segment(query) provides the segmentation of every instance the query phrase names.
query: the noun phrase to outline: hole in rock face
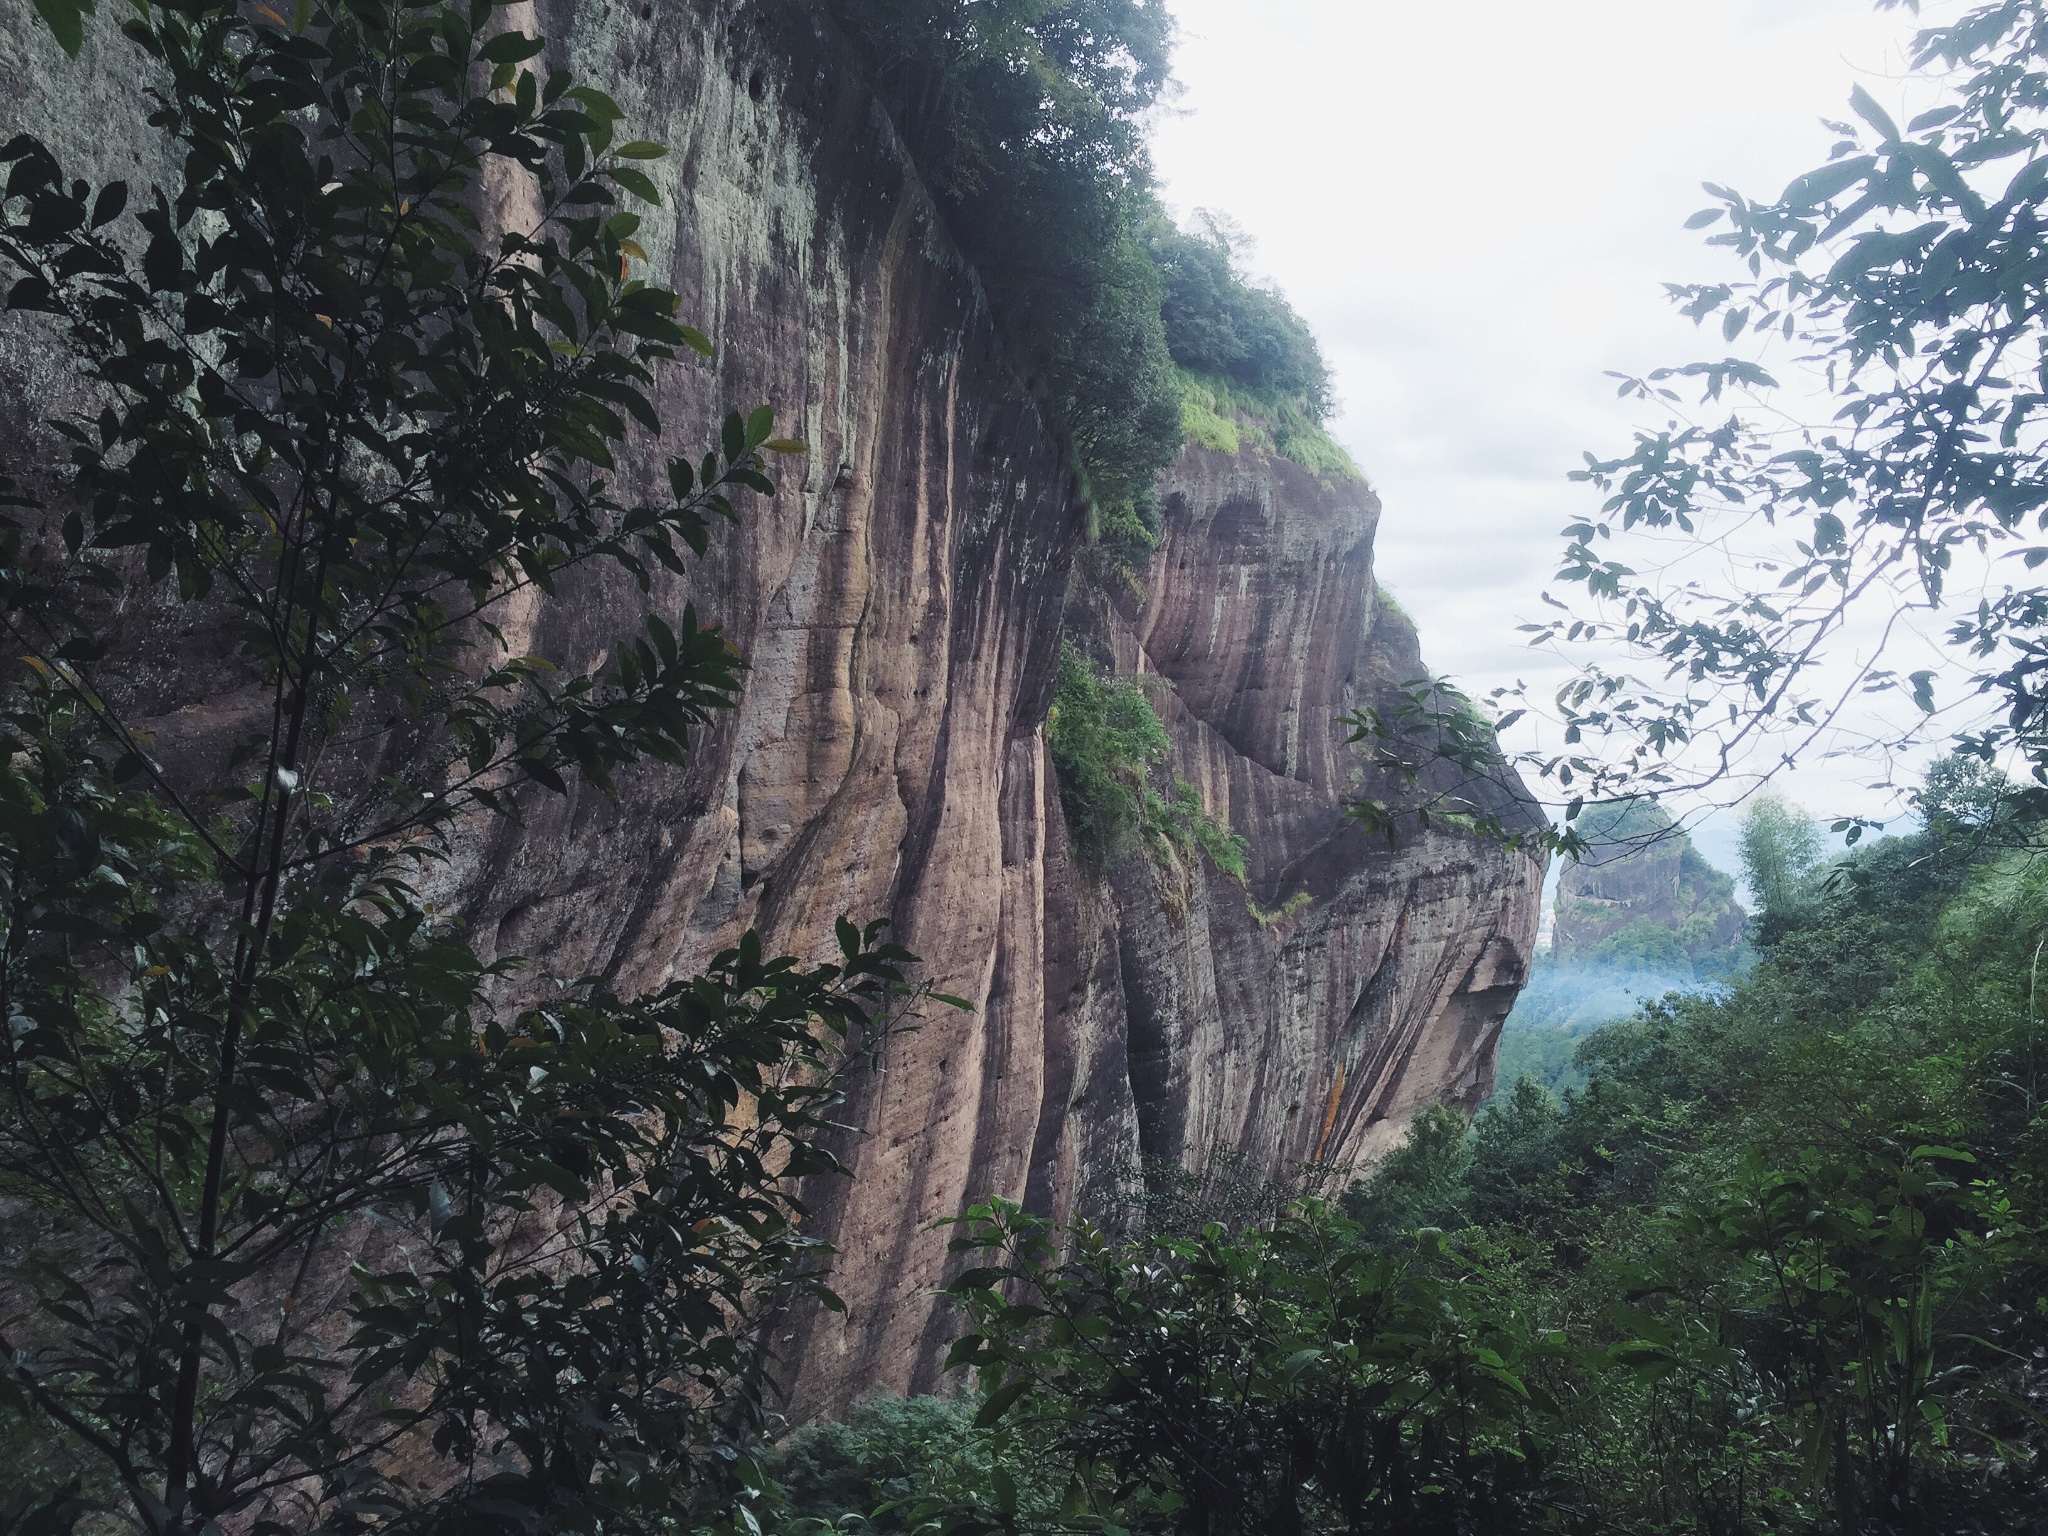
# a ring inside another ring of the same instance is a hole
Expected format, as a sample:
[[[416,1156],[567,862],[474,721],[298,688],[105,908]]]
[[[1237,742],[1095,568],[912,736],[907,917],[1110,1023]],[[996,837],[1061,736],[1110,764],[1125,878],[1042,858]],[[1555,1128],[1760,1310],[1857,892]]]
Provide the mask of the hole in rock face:
[[[651,19],[653,12],[653,8],[651,4],[642,6],[640,13],[642,20]]]
[[[748,93],[757,104],[763,100],[765,92],[765,75],[762,69],[756,68],[751,74],[748,81]]]
[[[508,909],[499,921],[495,937],[496,953],[501,956],[514,953],[531,937],[534,917],[538,903],[531,900],[517,903]]]

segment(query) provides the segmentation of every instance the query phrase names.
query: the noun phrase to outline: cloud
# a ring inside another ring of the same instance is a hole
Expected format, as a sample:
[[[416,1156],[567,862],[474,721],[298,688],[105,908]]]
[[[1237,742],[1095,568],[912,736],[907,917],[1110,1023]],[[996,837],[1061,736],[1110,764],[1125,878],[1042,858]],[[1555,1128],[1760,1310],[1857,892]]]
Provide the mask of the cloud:
[[[1840,114],[1852,83],[1896,100],[1911,17],[1857,0],[1578,0],[1469,0],[1455,8],[1383,0],[1173,0],[1183,31],[1179,70],[1186,93],[1156,127],[1156,158],[1173,206],[1225,211],[1256,238],[1252,267],[1278,283],[1318,330],[1333,363],[1342,411],[1332,425],[1383,495],[1379,571],[1419,622],[1427,659],[1476,689],[1557,675],[1514,626],[1545,614],[1539,595],[1555,571],[1559,528],[1593,508],[1592,491],[1565,479],[1585,451],[1622,452],[1636,427],[1661,425],[1661,413],[1617,399],[1607,369],[1635,372],[1724,350],[1669,308],[1664,283],[1731,276],[1729,260],[1682,227],[1709,179],[1768,196],[1825,155],[1832,137],[1817,119]],[[1863,766],[1820,763],[1800,777],[1816,811],[1873,806]]]

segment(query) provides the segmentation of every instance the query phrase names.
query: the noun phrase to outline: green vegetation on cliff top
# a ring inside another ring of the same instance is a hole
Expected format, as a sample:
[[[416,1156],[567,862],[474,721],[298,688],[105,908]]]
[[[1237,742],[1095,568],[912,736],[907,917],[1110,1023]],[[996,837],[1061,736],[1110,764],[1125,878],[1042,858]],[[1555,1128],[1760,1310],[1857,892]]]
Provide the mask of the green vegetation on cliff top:
[[[1149,226],[1146,243],[1165,280],[1162,313],[1169,350],[1178,369],[1184,435],[1199,446],[1237,454],[1247,443],[1321,473],[1360,481],[1364,476],[1322,427],[1332,405],[1328,369],[1312,332],[1279,292],[1254,284],[1243,264],[1249,240],[1224,220],[1203,212],[1192,230],[1178,229],[1162,215]]]
[[[1241,266],[1242,241],[1219,220],[1192,231],[1177,229],[1158,204],[1142,122],[1170,87],[1171,16],[1159,0],[834,0],[834,10],[871,54],[878,88],[966,256],[981,275],[1002,332],[1072,447],[1091,504],[1096,537],[1135,569],[1157,534],[1156,474],[1172,462],[1188,436],[1214,447],[1230,440],[1235,417],[1274,450],[1319,472],[1357,478],[1356,468],[1321,428],[1330,406],[1328,370],[1311,332],[1277,292],[1252,284]],[[1213,397],[1191,410],[1190,385],[1179,369]]]
[[[1183,433],[1187,443],[1236,455],[1248,447],[1277,455],[1321,475],[1364,483],[1365,477],[1348,454],[1295,397],[1235,385],[1227,378],[1177,369],[1177,381],[1181,392]]]

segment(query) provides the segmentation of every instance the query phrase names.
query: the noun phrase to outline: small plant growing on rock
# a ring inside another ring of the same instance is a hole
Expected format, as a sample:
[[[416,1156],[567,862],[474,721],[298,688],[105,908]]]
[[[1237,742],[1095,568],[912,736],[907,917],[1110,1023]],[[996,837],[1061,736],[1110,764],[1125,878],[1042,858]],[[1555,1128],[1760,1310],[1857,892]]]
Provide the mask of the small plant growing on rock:
[[[1111,677],[1067,639],[1062,648],[1054,702],[1045,729],[1073,844],[1084,860],[1100,868],[1141,838],[1162,861],[1172,850],[1205,852],[1223,873],[1242,883],[1249,847],[1243,838],[1208,814],[1194,785],[1173,776],[1170,797],[1152,786],[1153,771],[1166,761],[1172,743],[1142,687],[1135,680]]]

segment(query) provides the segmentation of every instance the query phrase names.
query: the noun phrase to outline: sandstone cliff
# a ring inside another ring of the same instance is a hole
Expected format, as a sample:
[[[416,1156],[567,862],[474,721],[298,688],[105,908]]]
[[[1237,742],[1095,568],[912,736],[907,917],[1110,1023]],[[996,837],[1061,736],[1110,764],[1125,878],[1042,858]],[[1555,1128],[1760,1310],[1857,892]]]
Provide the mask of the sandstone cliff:
[[[822,950],[836,914],[886,915],[942,987],[975,1003],[888,1043],[880,1069],[856,1078],[844,1154],[856,1177],[816,1191],[819,1228],[837,1244],[845,1318],[794,1318],[782,1342],[801,1405],[832,1405],[879,1386],[930,1387],[950,1324],[931,1296],[945,1271],[944,1239],[927,1227],[987,1193],[1065,1213],[1084,1205],[1106,1169],[1144,1153],[1185,1161],[1235,1147],[1263,1166],[1368,1155],[1428,1101],[1476,1102],[1489,1088],[1494,1037],[1527,967],[1541,870],[1525,857],[1448,835],[1374,844],[1341,816],[1355,774],[1336,717],[1422,667],[1409,626],[1374,599],[1371,494],[1268,457],[1191,451],[1169,478],[1167,531],[1141,602],[1082,604],[1125,670],[1158,673],[1179,771],[1252,846],[1248,890],[1210,869],[1127,860],[1100,879],[1072,859],[1041,735],[1083,517],[1064,456],[1004,356],[984,304],[840,38],[811,4],[687,0],[605,8],[542,0],[536,19],[557,57],[615,94],[636,131],[673,147],[657,170],[669,207],[641,236],[693,319],[721,342],[718,367],[673,370],[657,402],[678,436],[624,471],[648,476],[728,404],[769,402],[814,451],[773,502],[753,505],[659,606],[695,598],[752,662],[743,706],[705,736],[690,767],[625,776],[620,798],[533,796],[518,823],[480,827],[445,874],[441,897],[486,952],[530,955],[558,974],[596,973],[627,989],[659,984],[756,924],[777,947]],[[59,62],[23,0],[0,0],[0,133],[28,126],[76,147],[80,171],[111,175],[146,158],[141,143],[106,139],[100,101],[135,99],[126,55],[102,39],[78,67]],[[201,753],[246,700],[201,633],[139,607],[128,639],[162,750]],[[632,624],[645,601],[625,586],[587,586],[523,621],[529,648],[580,669]],[[31,408],[62,398],[63,361],[11,322],[0,334],[0,431],[25,444]],[[1274,921],[1259,915],[1299,892],[1309,905]]]
[[[1460,836],[1406,836],[1393,848],[1346,819],[1343,805],[1361,784],[1339,717],[1423,672],[1413,628],[1377,597],[1370,557],[1380,504],[1360,482],[1319,475],[1254,449],[1236,456],[1191,447],[1165,481],[1165,535],[1135,601],[1079,586],[1071,620],[1114,654],[1119,672],[1162,678],[1155,703],[1175,743],[1170,770],[1197,786],[1209,811],[1248,840],[1248,879],[1242,886],[1199,855],[1159,859],[1140,846],[1100,873],[1075,856],[1047,768],[1035,821],[1007,826],[1038,849],[1037,907],[1021,915],[1038,948],[1038,973],[1003,966],[983,1005],[1000,1036],[970,1024],[966,1058],[938,1056],[939,1079],[966,1066],[983,1080],[983,1119],[968,1190],[1003,1193],[1059,1217],[1098,1206],[1108,1181],[1154,1158],[1191,1167],[1226,1153],[1268,1173],[1311,1161],[1351,1168],[1397,1141],[1421,1106],[1446,1101],[1472,1109],[1491,1093],[1498,1031],[1529,971],[1542,881],[1541,862]],[[784,1342],[802,1362],[808,1403],[839,1401],[876,1383],[930,1390],[952,1322],[917,1299],[943,1273],[931,1241],[865,1210],[860,1188],[826,1212],[849,1314],[805,1318]],[[865,1184],[871,1167],[920,1190],[953,1169],[901,1173],[905,1146],[931,1157],[932,1043],[914,1036],[855,1097],[864,1139],[848,1147]],[[1026,986],[1034,1015],[1022,1020],[1007,985]]]
[[[1734,962],[1747,930],[1747,916],[1735,901],[1734,880],[1708,863],[1666,813],[1649,801],[1591,808],[1580,823],[1589,845],[1581,859],[1563,868],[1555,900],[1553,950],[1560,964],[1599,960],[1652,963],[1691,962],[1705,974],[1718,973]]]
[[[1066,935],[1051,957],[1048,997],[1078,1075],[1107,1053],[1099,1081],[1128,1084],[1127,1150],[1192,1165],[1222,1148],[1269,1167],[1316,1161],[1349,1168],[1389,1145],[1423,1104],[1446,1101],[1472,1108],[1490,1092],[1493,1037],[1525,977],[1542,869],[1535,862],[1461,837],[1404,835],[1393,847],[1346,819],[1343,805],[1364,786],[1340,717],[1424,672],[1412,626],[1374,587],[1371,558],[1379,501],[1360,481],[1313,474],[1255,448],[1237,456],[1191,448],[1165,482],[1166,532],[1138,603],[1089,602],[1075,627],[1098,629],[1124,672],[1157,675],[1169,686],[1155,695],[1175,745],[1172,767],[1250,846],[1243,886],[1197,855],[1161,864],[1134,852],[1098,882],[1061,845],[1055,890]],[[1033,1171],[1034,1195],[1049,1206],[1077,1196],[1106,1163],[1097,1109],[1092,1152],[1049,1115]]]

